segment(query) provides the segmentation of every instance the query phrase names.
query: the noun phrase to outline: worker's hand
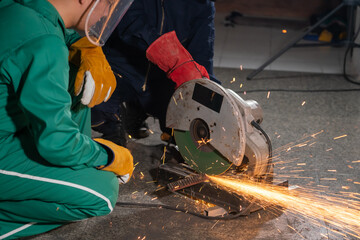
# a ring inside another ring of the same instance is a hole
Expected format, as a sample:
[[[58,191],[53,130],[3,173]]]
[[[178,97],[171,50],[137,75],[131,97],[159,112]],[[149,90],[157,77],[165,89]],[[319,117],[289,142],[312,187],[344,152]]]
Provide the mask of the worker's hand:
[[[134,167],[133,164],[133,159],[132,155],[129,150],[110,141],[104,139],[98,138],[97,138],[93,140],[97,142],[101,145],[106,149],[109,155],[112,160],[107,164],[108,165],[96,167],[101,170],[110,171],[114,173],[120,177],[119,182],[122,183],[127,183],[130,179],[132,175]]]
[[[179,41],[174,30],[161,36],[149,46],[146,52],[146,56],[151,62],[155,64],[161,69],[167,73],[168,78],[169,78],[176,83],[176,88],[178,88],[181,84],[190,80],[204,78],[204,77],[209,79],[209,75],[204,67],[195,62],[191,55],[182,45]]]
[[[87,37],[84,37],[79,40],[70,46],[69,55],[69,61],[80,68],[79,69],[75,81],[74,92],[77,97],[84,88],[81,100],[83,104],[92,107],[108,100],[112,94],[116,87],[116,79],[106,58],[101,48],[92,44],[88,41]]]

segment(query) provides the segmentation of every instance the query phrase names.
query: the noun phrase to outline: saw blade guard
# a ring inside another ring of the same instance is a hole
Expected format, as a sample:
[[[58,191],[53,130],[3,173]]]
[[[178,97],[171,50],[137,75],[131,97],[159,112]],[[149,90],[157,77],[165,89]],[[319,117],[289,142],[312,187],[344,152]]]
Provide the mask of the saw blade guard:
[[[210,147],[215,149],[228,160],[236,165],[240,165],[242,161],[245,151],[245,142],[244,121],[236,103],[226,89],[214,82],[204,79],[195,79],[182,84],[175,92],[172,97],[168,106],[166,121],[167,127],[180,131],[189,131],[194,144],[202,151],[211,151]]]
[[[244,155],[246,156],[248,166],[246,171],[249,176],[259,176],[266,173],[267,159],[269,155],[268,146],[263,135],[250,124],[253,120],[259,123],[262,121],[262,111],[259,105],[254,101],[245,101],[233,91],[224,88],[218,84],[207,79],[195,79],[182,84],[174,93],[167,109],[166,126],[175,130],[175,140],[187,145],[179,147],[181,153],[188,164],[193,167],[196,171],[209,174],[220,174],[227,170],[232,164],[239,166],[243,163]],[[221,155],[224,159],[218,162],[216,154]],[[218,168],[214,167],[210,170],[209,164],[220,166]],[[208,164],[206,161],[212,161]]]

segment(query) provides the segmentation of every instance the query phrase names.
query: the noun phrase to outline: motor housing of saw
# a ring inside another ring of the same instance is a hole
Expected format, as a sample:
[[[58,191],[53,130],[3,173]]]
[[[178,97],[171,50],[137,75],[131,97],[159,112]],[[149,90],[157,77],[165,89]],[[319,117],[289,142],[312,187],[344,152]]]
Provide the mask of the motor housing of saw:
[[[248,161],[245,173],[250,177],[261,177],[268,173],[269,156],[271,151],[269,147],[270,144],[262,132],[254,127],[253,122],[260,124],[262,121],[262,109],[256,101],[250,100],[245,101],[232,90],[223,88],[221,85],[207,79],[194,79],[183,84],[175,91],[168,106],[166,120],[167,127],[174,129],[175,140],[186,163],[192,167],[197,172],[215,175],[223,173],[233,164],[236,166],[244,165],[244,155]]]

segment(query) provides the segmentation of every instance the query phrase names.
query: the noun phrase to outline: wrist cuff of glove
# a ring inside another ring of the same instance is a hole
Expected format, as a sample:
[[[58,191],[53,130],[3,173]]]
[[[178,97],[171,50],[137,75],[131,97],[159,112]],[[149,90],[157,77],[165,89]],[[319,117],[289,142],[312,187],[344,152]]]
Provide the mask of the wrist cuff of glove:
[[[106,165],[103,165],[96,167],[97,169],[101,170],[112,164],[114,160],[115,156],[114,152],[107,146],[101,143],[97,142],[98,144],[104,148],[107,153],[108,157],[108,161]]]
[[[177,88],[184,83],[191,80],[196,79],[200,79],[204,77],[208,78],[208,75],[204,75],[203,73],[199,67],[201,67],[194,60],[190,60],[190,61],[185,62],[181,65],[180,66],[175,68],[170,72],[167,75],[172,81],[176,83],[176,88]]]

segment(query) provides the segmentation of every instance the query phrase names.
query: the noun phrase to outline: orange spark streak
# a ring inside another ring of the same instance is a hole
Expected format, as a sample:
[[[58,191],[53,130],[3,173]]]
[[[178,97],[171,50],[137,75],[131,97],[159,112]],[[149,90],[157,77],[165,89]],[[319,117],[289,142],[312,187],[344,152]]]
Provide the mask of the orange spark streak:
[[[335,140],[338,139],[345,137],[347,137],[347,134],[342,135],[337,137],[332,138]]]
[[[313,194],[308,190],[289,190],[285,188],[277,186],[264,184],[243,180],[227,178],[216,176],[209,176],[211,181],[234,192],[251,199],[256,198],[262,202],[282,207],[287,209],[292,212],[316,221],[324,221],[343,230],[347,234],[357,237],[360,237],[360,203],[353,200],[347,200],[347,199],[334,196],[318,195]]]
[[[336,178],[320,178],[320,180],[329,181],[335,181],[338,179]]]

